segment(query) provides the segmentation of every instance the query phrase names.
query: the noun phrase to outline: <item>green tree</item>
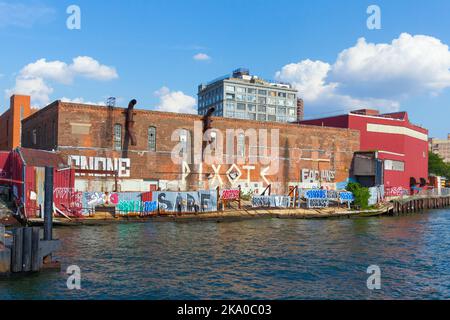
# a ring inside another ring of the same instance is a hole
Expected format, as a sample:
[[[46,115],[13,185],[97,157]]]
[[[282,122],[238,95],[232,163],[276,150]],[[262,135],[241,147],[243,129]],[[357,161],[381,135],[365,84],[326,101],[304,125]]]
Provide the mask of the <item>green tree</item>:
[[[354,199],[354,204],[361,209],[364,210],[369,208],[369,204],[368,201],[370,197],[370,193],[368,188],[363,187],[358,183],[350,182],[352,183],[348,183],[346,190],[353,193]]]
[[[445,163],[441,157],[439,155],[432,152],[429,152],[429,173],[431,173],[439,176],[443,176],[447,178],[448,179],[450,179],[450,164]]]

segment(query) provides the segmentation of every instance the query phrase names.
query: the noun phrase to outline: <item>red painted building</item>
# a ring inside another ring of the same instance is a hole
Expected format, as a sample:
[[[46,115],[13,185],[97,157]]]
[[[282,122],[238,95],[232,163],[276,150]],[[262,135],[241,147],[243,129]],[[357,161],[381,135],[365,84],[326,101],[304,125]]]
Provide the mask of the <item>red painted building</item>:
[[[364,109],[351,112],[348,114],[318,119],[301,121],[301,124],[355,129],[360,131],[360,149],[368,154],[373,154],[373,158],[381,167],[378,171],[376,162],[372,171],[377,176],[377,170],[380,174],[374,179],[385,185],[387,193],[398,193],[402,189],[410,190],[423,185],[428,176],[428,130],[411,123],[406,112],[402,112],[382,114],[375,110]],[[361,175],[359,180],[368,181]],[[360,153],[361,157],[365,153]]]

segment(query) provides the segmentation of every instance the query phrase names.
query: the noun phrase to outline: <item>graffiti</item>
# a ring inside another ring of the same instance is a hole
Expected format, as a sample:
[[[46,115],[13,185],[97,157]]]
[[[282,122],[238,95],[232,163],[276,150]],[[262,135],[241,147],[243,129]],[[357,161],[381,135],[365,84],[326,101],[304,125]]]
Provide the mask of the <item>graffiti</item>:
[[[350,203],[354,201],[354,197],[353,193],[349,192],[340,192],[339,195],[339,200],[341,204],[344,203]]]
[[[400,186],[398,187],[386,187],[385,190],[385,196],[390,197],[396,197],[406,195],[408,195],[409,191],[406,189]]]
[[[327,190],[319,189],[316,189],[312,190],[307,190],[305,194],[305,197],[308,199],[327,199]]]
[[[302,175],[301,173],[302,181],[302,182],[307,183],[316,183],[320,181],[330,182],[334,181],[336,172],[332,170],[322,170],[320,171],[318,170],[302,169]]]
[[[148,213],[157,211],[158,207],[156,201],[143,201],[135,200],[137,201],[132,200],[130,201],[120,201],[116,208],[118,212],[122,214],[125,213],[133,213],[137,212],[144,213]]]
[[[252,199],[252,207],[264,207],[268,208],[272,207],[279,208],[286,208],[290,206],[290,198],[289,196],[277,195],[272,195],[270,196],[253,196]]]
[[[0,178],[5,178],[9,177],[9,172],[6,171],[2,169],[0,169]]]
[[[227,190],[223,190],[221,196],[222,200],[228,200],[226,201],[235,200],[239,200],[240,196],[240,190],[238,189],[229,189]]]
[[[304,196],[307,201],[307,208],[321,208],[328,207],[331,201],[338,201],[341,203],[347,203],[349,204],[355,200],[351,192],[341,192],[333,190],[314,189],[312,190],[308,190],[304,192]],[[300,193],[300,197],[303,195]]]
[[[370,196],[369,201],[369,205],[374,205],[379,202],[380,202],[384,199],[385,195],[384,189],[384,185],[382,185],[378,186],[369,188]]]
[[[217,211],[217,193],[214,191],[200,191],[196,192],[153,192],[154,198],[157,202],[160,211],[177,212],[208,212]]]
[[[65,199],[70,196],[71,193],[75,191],[74,190],[73,188],[55,188],[53,192],[54,199]]]
[[[117,158],[93,157],[79,156],[75,155],[71,155],[68,159],[69,165],[71,166],[73,165],[76,169],[89,170],[100,170],[113,171],[118,172],[118,177],[130,177],[131,160],[128,158]],[[107,176],[104,174],[93,174],[96,176],[102,177]],[[77,174],[77,176],[83,175],[85,174]]]
[[[329,199],[307,199],[307,207],[310,208],[325,208],[329,206]]]

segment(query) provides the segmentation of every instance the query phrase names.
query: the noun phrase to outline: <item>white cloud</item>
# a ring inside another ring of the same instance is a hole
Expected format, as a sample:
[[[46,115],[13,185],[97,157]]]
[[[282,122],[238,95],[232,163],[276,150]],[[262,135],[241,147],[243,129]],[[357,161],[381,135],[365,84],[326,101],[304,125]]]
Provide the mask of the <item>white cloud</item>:
[[[119,78],[115,68],[100,64],[99,62],[92,58],[87,56],[80,56],[73,59],[73,63],[69,67],[73,73],[92,79],[105,81],[114,79]]]
[[[63,84],[70,84],[76,76],[82,76],[84,77],[102,81],[111,80],[118,78],[118,75],[114,67],[102,65],[96,60],[90,57],[84,56],[80,56],[75,58],[74,58],[71,64],[66,64],[65,62],[57,61],[48,61],[45,59],[40,59],[33,63],[30,63],[21,70],[20,76],[25,77],[38,77],[50,80],[53,80]]]
[[[97,102],[87,101],[83,98],[81,97],[79,97],[72,99],[66,97],[62,97],[60,100],[63,102],[71,103],[84,104],[94,105],[105,106],[106,104],[105,102],[101,101]]]
[[[33,106],[46,105],[50,102],[49,96],[53,93],[53,88],[47,85],[43,79],[38,77],[27,77],[29,78],[21,77],[17,77],[15,87],[12,89],[6,90],[6,96],[8,97],[14,94],[26,94],[32,96],[32,102]]]
[[[71,64],[56,60],[54,61],[48,61],[45,59],[40,59],[23,67],[16,78],[15,87],[6,91],[6,95],[9,96],[14,93],[31,95],[32,103],[36,105],[45,105],[49,103],[51,94],[54,90],[46,81],[53,81],[60,84],[67,85],[72,84],[76,77],[82,77],[102,81],[112,80],[118,78],[118,75],[115,68],[101,64],[96,60],[90,57],[80,56],[73,59]]]
[[[160,98],[160,103],[157,107],[156,110],[160,111],[182,113],[188,113],[195,114],[197,113],[196,106],[196,99],[179,91],[171,91],[168,87],[163,87],[154,93]]]
[[[24,27],[28,28],[34,25],[39,22],[46,22],[50,21],[54,18],[56,11],[52,8],[43,5],[37,4],[30,4],[12,3],[0,2],[0,27],[5,27],[9,26],[18,27]]]
[[[339,54],[337,59],[332,65],[322,61],[303,60],[297,63],[288,64],[276,73],[276,79],[291,82],[305,101],[309,105],[320,111],[331,110],[338,108],[351,109],[362,107],[380,108],[387,111],[398,110],[402,101],[417,94],[438,94],[444,89],[450,87],[450,49],[438,39],[428,36],[418,35],[414,36],[404,33],[390,43],[370,44],[363,38],[359,39],[355,46],[344,50]]]
[[[204,53],[199,53],[193,56],[193,58],[194,60],[199,61],[207,61],[211,60],[211,57],[208,55]]]

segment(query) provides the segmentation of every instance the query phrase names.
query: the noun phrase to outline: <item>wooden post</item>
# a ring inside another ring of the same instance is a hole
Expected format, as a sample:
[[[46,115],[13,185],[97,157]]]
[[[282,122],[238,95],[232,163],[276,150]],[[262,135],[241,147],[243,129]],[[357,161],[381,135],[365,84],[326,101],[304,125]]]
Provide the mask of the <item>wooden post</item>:
[[[23,243],[22,264],[22,271],[25,272],[30,272],[32,268],[31,269],[32,259],[32,229],[28,227],[23,229]]]
[[[16,228],[13,232],[13,244],[12,248],[11,265],[11,271],[14,273],[22,272],[22,257],[23,235],[23,228]]]
[[[32,236],[31,265],[31,271],[36,272],[40,271],[42,261],[40,261],[39,249],[40,235],[40,228],[38,227],[33,227],[32,230]]]

